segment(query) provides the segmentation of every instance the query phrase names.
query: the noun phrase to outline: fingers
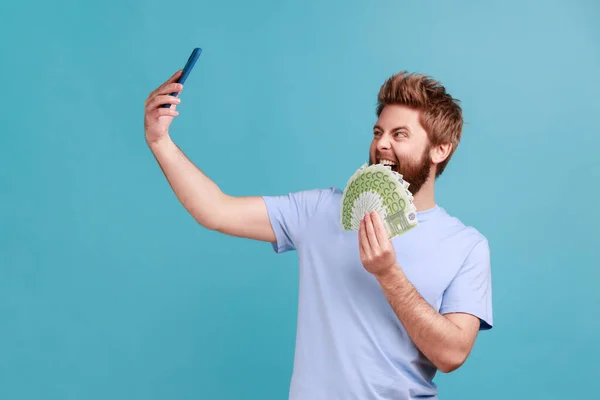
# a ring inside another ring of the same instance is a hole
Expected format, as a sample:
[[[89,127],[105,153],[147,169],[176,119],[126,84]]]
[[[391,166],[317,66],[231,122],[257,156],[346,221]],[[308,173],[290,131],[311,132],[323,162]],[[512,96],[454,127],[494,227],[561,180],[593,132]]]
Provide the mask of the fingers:
[[[183,70],[179,70],[173,74],[170,78],[155,89],[148,95],[148,100],[154,97],[158,94],[162,94],[174,92],[180,92],[182,89],[184,87],[176,82],[182,74]]]
[[[148,102],[146,106],[146,112],[149,112],[156,108],[162,106],[160,105],[167,104],[176,105],[181,102],[180,98],[171,95],[165,94],[167,95],[157,95]]]
[[[172,108],[164,108],[160,107],[148,113],[147,115],[150,120],[155,120],[162,116],[168,116],[175,117],[179,115],[179,112]]]
[[[367,237],[369,241],[369,243],[372,249],[378,249],[379,247],[379,241],[378,241],[373,223],[373,219],[372,214],[368,214],[362,219],[366,221],[365,222]]]
[[[155,94],[155,95],[159,95],[168,94],[175,92],[179,93],[183,89],[183,85],[179,83],[169,83],[163,87],[159,88]]]
[[[177,78],[178,80],[184,70],[178,70],[166,81],[158,87],[155,91],[156,92],[164,92],[165,87],[172,86],[170,85],[176,84]]]
[[[359,246],[361,251],[362,257],[362,258],[367,260],[370,259],[371,255],[370,247],[366,229],[365,218],[363,218],[360,223],[359,232]]]
[[[156,89],[147,97],[146,102],[146,106],[158,96],[174,93],[179,93],[183,90],[183,85],[178,83],[170,83]]]
[[[177,71],[164,83],[166,84],[174,82],[180,77],[183,72],[183,70],[181,69]]]
[[[383,221],[378,213],[375,213],[374,217],[373,218],[373,225],[375,229],[375,233],[379,244],[383,245],[389,237],[389,235],[384,225]]]

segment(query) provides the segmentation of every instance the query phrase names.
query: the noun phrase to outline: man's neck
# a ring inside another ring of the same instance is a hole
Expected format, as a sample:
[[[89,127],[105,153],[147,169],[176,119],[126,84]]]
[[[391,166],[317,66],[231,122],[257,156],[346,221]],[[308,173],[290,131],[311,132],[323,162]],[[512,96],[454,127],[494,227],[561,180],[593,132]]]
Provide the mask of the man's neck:
[[[431,179],[426,182],[414,196],[413,202],[418,212],[426,211],[436,206],[434,191],[434,180]],[[410,190],[410,186],[408,189]]]

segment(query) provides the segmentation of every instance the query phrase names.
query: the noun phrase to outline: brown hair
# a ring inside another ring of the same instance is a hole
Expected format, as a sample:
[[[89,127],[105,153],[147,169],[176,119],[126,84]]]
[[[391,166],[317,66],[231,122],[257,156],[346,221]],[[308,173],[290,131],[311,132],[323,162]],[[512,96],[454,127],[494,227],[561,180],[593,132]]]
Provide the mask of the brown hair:
[[[437,165],[436,177],[441,175],[456,150],[462,135],[463,118],[459,100],[455,99],[447,93],[445,88],[432,78],[421,74],[408,74],[405,70],[389,77],[381,87],[377,100],[377,116],[379,116],[385,106],[394,104],[407,106],[421,111],[420,123],[427,132],[431,145],[437,145],[445,143],[451,143],[452,147],[448,156],[444,161]]]

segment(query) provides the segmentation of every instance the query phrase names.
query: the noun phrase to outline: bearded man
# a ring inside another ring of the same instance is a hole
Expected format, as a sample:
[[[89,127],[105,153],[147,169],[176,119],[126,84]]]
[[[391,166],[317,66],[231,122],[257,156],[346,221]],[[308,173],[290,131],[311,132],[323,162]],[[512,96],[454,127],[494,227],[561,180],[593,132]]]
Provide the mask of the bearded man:
[[[363,217],[359,232],[343,230],[339,218],[343,190],[334,187],[302,191],[279,196],[234,197],[226,194],[184,155],[172,140],[169,128],[181,98],[169,94],[184,89],[177,81],[180,71],[150,94],[146,102],[145,127],[146,141],[180,202],[203,227],[226,234],[270,243],[275,252],[298,251],[300,276],[296,345],[289,400],[332,400],[336,399],[387,400],[437,398],[438,390],[433,378],[438,370],[447,373],[460,367],[470,354],[478,332],[493,327],[490,253],[487,239],[479,231],[447,213],[435,200],[435,183],[446,167],[461,140],[463,122],[461,106],[438,82],[425,75],[402,72],[387,79],[380,89],[372,140],[369,151],[369,162],[389,165],[409,182],[417,212],[419,226],[389,240],[382,221],[376,213]],[[171,108],[161,108],[160,104],[170,104]]]

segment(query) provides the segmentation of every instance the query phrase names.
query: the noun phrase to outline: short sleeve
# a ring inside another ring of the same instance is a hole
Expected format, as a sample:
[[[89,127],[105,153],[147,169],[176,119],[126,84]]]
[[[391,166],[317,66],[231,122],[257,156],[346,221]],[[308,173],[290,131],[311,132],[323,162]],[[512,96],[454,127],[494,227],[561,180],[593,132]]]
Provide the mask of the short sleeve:
[[[474,246],[458,273],[451,282],[444,293],[439,313],[444,314],[454,312],[460,312],[472,314],[480,319],[480,330],[487,330],[493,327],[492,298],[491,270],[489,245],[487,240],[483,239]]]
[[[325,195],[333,189],[315,189],[295,192],[279,196],[263,196],[267,209],[270,221],[276,237],[276,241],[271,244],[275,252],[280,253],[297,249],[297,246],[306,227],[311,218],[316,214],[317,210]]]

